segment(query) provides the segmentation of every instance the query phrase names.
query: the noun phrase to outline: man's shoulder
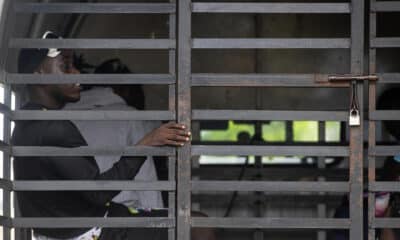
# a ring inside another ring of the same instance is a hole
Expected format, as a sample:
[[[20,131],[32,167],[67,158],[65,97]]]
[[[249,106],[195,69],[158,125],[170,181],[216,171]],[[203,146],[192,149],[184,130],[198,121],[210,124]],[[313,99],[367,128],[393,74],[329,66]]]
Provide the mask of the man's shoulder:
[[[83,140],[79,132],[73,124],[69,121],[64,120],[60,121],[48,120],[43,120],[39,121],[26,121],[17,123],[14,136],[13,136],[15,145],[19,142],[24,142],[24,145],[28,144],[46,146],[60,146],[71,147],[84,145]]]

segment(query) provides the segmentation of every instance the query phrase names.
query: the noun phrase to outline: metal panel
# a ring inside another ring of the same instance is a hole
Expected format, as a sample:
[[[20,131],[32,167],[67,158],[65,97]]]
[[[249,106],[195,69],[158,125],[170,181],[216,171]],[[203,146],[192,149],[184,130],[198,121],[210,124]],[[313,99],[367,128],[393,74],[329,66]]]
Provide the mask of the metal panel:
[[[345,182],[308,182],[304,181],[288,182],[282,182],[276,181],[272,182],[260,181],[192,181],[192,190],[195,191],[253,191],[276,192],[349,192],[349,183]]]
[[[332,121],[348,121],[348,113],[343,111],[298,111],[294,110],[290,111],[278,111],[256,110],[193,110],[193,119],[196,120],[260,120],[258,121],[267,120],[312,120],[319,121],[323,120]]]
[[[151,182],[131,181],[104,181],[100,180],[92,181],[40,181],[13,181],[12,187],[14,191],[86,191],[90,190],[97,191],[110,191],[117,190],[128,191],[132,190],[143,191],[171,191],[175,190],[175,181],[155,181]]]
[[[196,49],[333,49],[343,49],[350,48],[350,39],[342,38],[328,38],[324,39],[312,38],[306,39],[308,38],[297,39],[293,38],[285,39],[276,38],[252,39],[229,38],[217,39],[195,38],[197,39],[193,39],[193,48]]]
[[[75,74],[66,75],[54,74],[18,74],[8,73],[6,77],[6,82],[10,84],[60,84],[71,83],[94,84],[142,84],[146,85],[151,84],[171,84],[175,83],[173,76],[169,74],[83,74],[79,75]]]
[[[330,219],[308,218],[269,218],[265,219],[261,218],[212,218],[214,217],[206,218],[202,218],[196,217],[192,219],[192,227],[212,227],[219,228],[254,229],[258,228],[273,229],[348,229],[350,224],[348,219]]]
[[[16,12],[33,13],[64,13],[68,14],[75,13],[84,13],[107,14],[136,14],[150,13],[157,14],[166,14],[175,12],[175,4],[167,3],[17,3],[14,8]]]
[[[108,155],[127,156],[171,156],[175,155],[175,149],[171,147],[147,147],[143,146],[127,147],[120,148],[110,147],[79,147],[73,148],[51,147],[39,147],[17,146],[13,146],[11,149],[13,156],[59,156],[90,156],[99,155],[104,156]]]
[[[195,2],[193,5],[193,12],[200,13],[198,12],[207,13],[350,13],[350,5],[346,3],[221,3],[210,3]]]
[[[10,40],[9,48],[52,48],[75,49],[171,49],[175,48],[175,41],[168,39],[35,39],[15,38]]]
[[[109,110],[105,111],[89,110],[48,110],[44,111],[36,110],[18,110],[12,112],[12,119],[15,120],[89,120],[99,120],[103,121],[120,120],[174,120],[175,116],[173,112],[167,111],[131,111]]]

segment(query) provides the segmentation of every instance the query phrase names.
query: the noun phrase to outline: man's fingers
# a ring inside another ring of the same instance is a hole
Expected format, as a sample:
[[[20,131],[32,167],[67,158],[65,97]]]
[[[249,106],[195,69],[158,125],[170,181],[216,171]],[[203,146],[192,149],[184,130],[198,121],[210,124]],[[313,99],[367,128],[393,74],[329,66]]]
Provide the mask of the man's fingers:
[[[179,147],[184,145],[184,143],[179,142],[171,140],[167,140],[169,139],[165,140],[165,144],[168,145],[173,146],[177,146]]]
[[[191,139],[187,136],[182,136],[174,134],[172,134],[167,137],[169,138],[167,139],[181,142],[185,143],[183,142],[187,142]]]

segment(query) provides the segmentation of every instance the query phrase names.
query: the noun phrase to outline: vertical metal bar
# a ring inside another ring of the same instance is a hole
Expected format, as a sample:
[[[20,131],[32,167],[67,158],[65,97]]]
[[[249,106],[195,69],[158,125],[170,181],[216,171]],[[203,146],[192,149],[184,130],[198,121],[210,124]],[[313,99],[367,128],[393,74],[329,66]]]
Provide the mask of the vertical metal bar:
[[[177,2],[177,13],[178,17],[177,32],[177,89],[177,121],[185,125],[190,129],[191,119],[191,84],[190,80],[191,74],[191,0],[181,0]],[[177,240],[190,240],[191,204],[191,149],[191,145],[188,144],[178,149],[177,158],[177,226]]]
[[[373,228],[375,217],[375,194],[372,192],[368,192],[368,240],[376,240],[376,232],[374,226]],[[376,83],[369,82],[369,93],[368,97],[369,107],[368,106],[369,112],[376,110]],[[368,141],[368,147],[370,148],[375,147],[376,143],[376,125],[375,121],[369,120]],[[373,156],[368,156],[368,184],[375,182],[376,176],[375,167],[375,163],[376,158]],[[372,12],[370,8],[370,15],[369,13],[370,21],[370,27],[369,40],[376,38],[376,12]],[[372,75],[376,73],[376,49],[371,48],[369,52],[369,71]],[[370,7],[376,4],[376,0],[370,0]]]
[[[363,240],[363,129],[363,85],[359,83],[357,86],[358,97],[361,119],[361,125],[356,127],[350,127],[350,170],[349,174],[350,186],[349,206],[350,212],[350,240]],[[351,25],[351,74],[363,74],[364,32],[364,1],[356,0],[352,0]]]
[[[176,93],[175,89],[177,84],[172,84],[168,86],[168,96],[169,102],[168,107],[170,111],[176,112],[175,108],[176,96],[175,98]],[[176,192],[169,192],[168,197],[169,217],[176,217]],[[171,182],[176,180],[176,157],[169,157],[168,174],[168,178]],[[176,14],[172,12],[169,16],[169,39],[176,39]],[[169,73],[174,76],[176,76],[175,72],[176,70],[176,52],[174,48],[169,51]],[[176,236],[176,228],[172,228],[168,230],[168,240],[175,240]],[[175,3],[175,0],[170,0],[171,3]]]
[[[326,123],[323,121],[319,121],[318,124],[318,137],[319,143],[324,143],[326,140],[326,136],[325,132],[326,128]],[[326,218],[326,204],[322,202],[317,204],[317,213],[319,218]],[[317,163],[319,171],[320,169],[324,169],[326,168],[325,157],[318,157],[318,161]],[[327,236],[326,231],[322,230],[321,230],[317,232],[317,239],[320,240],[325,240]],[[325,177],[323,176],[319,176],[317,181],[325,181]],[[319,195],[325,195],[322,191]]]
[[[175,217],[176,213],[175,209],[176,207],[176,197],[174,192],[169,192],[168,195],[168,206],[169,210],[168,213],[168,217],[173,218]],[[175,181],[176,177],[175,171],[176,165],[176,158],[174,157],[169,157],[168,160],[168,180],[171,181]],[[172,229],[168,229],[168,240],[175,240],[175,228],[170,228]]]
[[[12,5],[14,1],[8,0],[3,1],[3,9],[1,19],[1,32],[2,36],[1,41],[1,47],[0,72],[2,80],[5,82],[8,53],[8,43],[14,24],[15,13],[12,9]],[[3,215],[7,217],[11,217],[11,191],[3,189]],[[3,178],[6,179],[11,180],[11,157],[9,153],[3,153]],[[4,116],[3,132],[4,136],[4,142],[10,143],[11,127],[11,120],[6,116]],[[4,105],[11,107],[11,88],[9,84],[5,84],[4,89]],[[3,227],[3,240],[11,240],[11,228]]]

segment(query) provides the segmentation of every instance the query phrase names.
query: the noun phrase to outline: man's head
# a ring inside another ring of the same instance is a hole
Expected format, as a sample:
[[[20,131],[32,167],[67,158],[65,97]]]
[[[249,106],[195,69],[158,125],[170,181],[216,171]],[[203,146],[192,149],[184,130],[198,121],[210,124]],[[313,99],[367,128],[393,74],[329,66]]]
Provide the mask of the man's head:
[[[80,72],[73,66],[73,55],[72,51],[60,50],[53,48],[48,49],[22,49],[19,56],[18,63],[18,69],[19,73],[33,74],[77,74]],[[61,106],[68,102],[78,101],[80,97],[80,88],[79,84],[45,84],[43,85],[31,85],[30,90],[34,95],[40,93],[40,95],[46,95],[48,99],[45,101],[50,101],[54,104]],[[58,36],[51,32],[46,32],[43,37],[44,39],[59,38]]]
[[[384,91],[380,96],[377,103],[377,109],[382,110],[399,110],[400,108],[400,88],[396,87],[397,88],[391,88]],[[385,128],[396,140],[400,140],[400,121],[383,121],[383,124]]]
[[[134,107],[139,110],[144,110],[145,104],[145,97],[143,89],[141,85],[113,85],[111,86],[116,94],[123,98],[128,105]],[[106,61],[101,64],[95,69],[94,73],[101,74],[128,74],[133,72],[129,69],[126,65],[122,63],[120,59],[111,59]]]

